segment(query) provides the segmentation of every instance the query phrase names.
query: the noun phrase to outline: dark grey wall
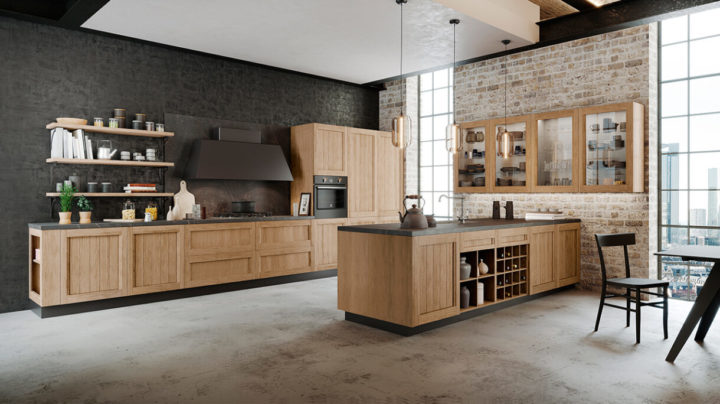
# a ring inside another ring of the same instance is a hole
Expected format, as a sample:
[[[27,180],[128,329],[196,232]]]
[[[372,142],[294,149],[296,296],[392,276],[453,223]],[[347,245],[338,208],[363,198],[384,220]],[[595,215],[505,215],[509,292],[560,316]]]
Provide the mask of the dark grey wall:
[[[114,107],[125,107],[129,113],[146,112],[149,120],[160,121],[170,114],[203,118],[204,122],[233,121],[285,127],[311,122],[318,122],[374,129],[378,128],[378,94],[376,90],[184,51],[0,17],[0,146],[0,193],[4,195],[2,228],[0,235],[0,312],[29,308],[27,272],[27,222],[50,221],[50,205],[44,193],[53,189],[55,183],[72,171],[78,172],[85,180],[115,178],[117,185],[148,174],[143,170],[101,169],[48,165],[44,161],[49,155],[49,133],[43,126],[61,116],[80,117],[109,116]],[[201,193],[198,199],[209,205],[222,207],[214,198],[258,198],[264,208],[279,213],[287,212],[287,201],[282,197],[288,187],[252,182],[190,183]],[[188,142],[208,134],[168,127],[180,134],[168,144],[168,155],[181,155]],[[120,202],[98,201],[98,215],[115,208],[103,204]],[[168,185],[177,183],[174,170],[168,173]],[[272,135],[270,139],[286,145],[288,139]]]

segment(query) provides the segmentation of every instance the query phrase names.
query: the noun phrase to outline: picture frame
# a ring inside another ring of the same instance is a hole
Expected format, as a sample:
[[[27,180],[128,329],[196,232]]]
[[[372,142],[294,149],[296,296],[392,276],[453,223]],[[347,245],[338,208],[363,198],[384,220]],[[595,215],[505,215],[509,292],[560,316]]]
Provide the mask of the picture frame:
[[[308,216],[310,211],[310,206],[311,194],[309,193],[301,193],[300,200],[299,210],[298,215],[301,216]]]

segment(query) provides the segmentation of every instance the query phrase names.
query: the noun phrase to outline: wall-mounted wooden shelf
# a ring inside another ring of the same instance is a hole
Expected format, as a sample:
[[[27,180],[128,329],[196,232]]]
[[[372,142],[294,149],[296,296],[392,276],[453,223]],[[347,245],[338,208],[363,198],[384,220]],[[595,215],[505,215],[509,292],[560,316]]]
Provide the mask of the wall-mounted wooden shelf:
[[[173,137],[175,132],[162,132],[142,130],[122,128],[101,127],[90,125],[77,125],[61,124],[54,122],[46,125],[46,129],[62,128],[70,130],[74,130],[81,129],[87,132],[108,134],[129,136],[152,137],[156,138]]]
[[[87,159],[77,159],[55,158],[49,158],[45,160],[48,163],[67,164],[88,165],[103,165],[126,166],[151,167],[175,167],[173,162],[136,161],[114,160],[109,160],[95,159],[91,160]]]
[[[105,193],[101,193],[78,192],[74,194],[75,196],[96,197],[125,197],[129,198],[140,197],[171,197],[175,195],[172,193],[162,193],[158,192],[150,193],[129,193],[121,192]],[[59,197],[61,193],[55,192],[47,192],[45,197]]]

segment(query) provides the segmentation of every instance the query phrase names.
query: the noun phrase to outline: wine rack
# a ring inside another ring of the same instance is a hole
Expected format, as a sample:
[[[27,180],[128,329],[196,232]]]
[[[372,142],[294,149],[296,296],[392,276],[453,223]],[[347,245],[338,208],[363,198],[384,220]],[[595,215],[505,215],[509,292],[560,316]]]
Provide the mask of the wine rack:
[[[462,307],[462,293],[458,296],[460,300],[459,304],[461,312],[475,309],[506,300],[528,295],[529,289],[529,248],[527,244],[474,251],[461,252],[461,257],[465,257],[467,262],[472,266],[470,278],[459,280],[461,291],[463,286],[468,288],[470,292],[470,301],[467,307]],[[479,274],[480,259],[488,265],[488,274]],[[478,295],[478,286],[482,283],[484,292],[482,301]]]

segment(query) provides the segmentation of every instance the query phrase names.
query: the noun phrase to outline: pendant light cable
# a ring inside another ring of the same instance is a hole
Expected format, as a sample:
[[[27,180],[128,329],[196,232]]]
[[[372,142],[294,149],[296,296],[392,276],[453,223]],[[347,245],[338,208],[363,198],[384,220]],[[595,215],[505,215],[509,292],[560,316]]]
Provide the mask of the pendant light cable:
[[[504,105],[504,119],[505,131],[507,131],[507,76],[508,72],[507,59],[507,46],[510,42],[511,41],[506,39],[501,42],[504,44],[505,52],[505,83],[504,90],[505,88]]]
[[[404,100],[404,88],[403,65],[403,5],[407,2],[402,0],[397,0],[400,5],[400,65],[401,87],[401,115],[405,109]]]

